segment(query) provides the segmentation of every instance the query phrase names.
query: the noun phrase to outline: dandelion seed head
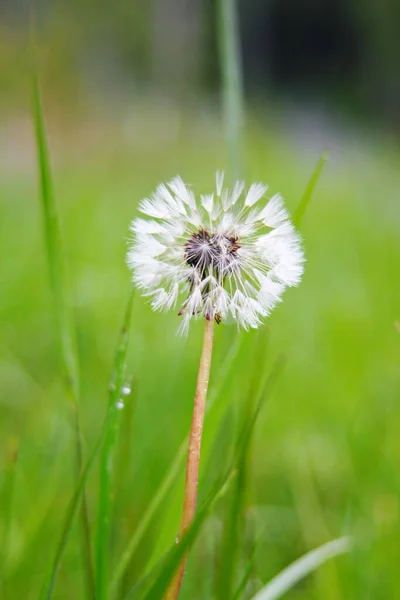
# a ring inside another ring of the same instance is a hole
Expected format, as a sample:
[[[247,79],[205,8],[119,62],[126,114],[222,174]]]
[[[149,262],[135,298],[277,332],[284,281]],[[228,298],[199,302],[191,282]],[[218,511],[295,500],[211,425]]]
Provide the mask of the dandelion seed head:
[[[179,176],[166,184],[159,185],[152,196],[141,201],[139,209],[147,218],[137,218],[131,224],[133,239],[126,261],[133,272],[133,283],[150,299],[153,310],[171,310],[179,306],[180,332],[187,333],[191,319],[199,318],[214,319],[218,323],[230,318],[246,329],[258,327],[280,300],[285,288],[299,285],[303,272],[304,256],[299,235],[290,221],[282,198],[278,193],[262,203],[269,187],[254,182],[244,194],[245,182],[237,181],[231,190],[223,187],[224,177],[223,172],[217,172],[215,192],[201,196],[199,201]]]

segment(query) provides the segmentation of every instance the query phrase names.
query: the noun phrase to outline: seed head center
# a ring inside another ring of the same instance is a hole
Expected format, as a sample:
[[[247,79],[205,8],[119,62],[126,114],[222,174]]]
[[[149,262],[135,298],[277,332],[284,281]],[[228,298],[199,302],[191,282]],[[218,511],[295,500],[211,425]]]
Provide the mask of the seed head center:
[[[210,234],[206,229],[201,229],[192,235],[185,245],[185,252],[186,260],[189,265],[198,269],[202,278],[211,270],[217,275],[225,275],[233,270],[234,265],[237,263],[237,252],[240,247],[237,236],[226,234],[228,233],[216,233]]]

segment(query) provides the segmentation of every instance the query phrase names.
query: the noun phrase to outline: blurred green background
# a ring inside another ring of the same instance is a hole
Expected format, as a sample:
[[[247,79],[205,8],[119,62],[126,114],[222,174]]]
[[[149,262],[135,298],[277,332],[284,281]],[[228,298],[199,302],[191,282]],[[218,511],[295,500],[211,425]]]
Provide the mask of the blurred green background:
[[[234,565],[234,590],[253,555],[248,583],[240,598],[249,598],[279,571],[308,550],[343,534],[354,535],[354,551],[329,563],[286,594],[290,600],[400,599],[399,409],[400,359],[400,178],[397,134],[400,102],[398,4],[392,0],[380,4],[332,2],[254,1],[239,5],[246,100],[246,122],[243,146],[246,181],[261,180],[283,194],[292,213],[296,208],[320,153],[328,146],[332,152],[301,226],[307,260],[304,280],[298,290],[290,290],[261,331],[238,334],[233,326],[217,327],[210,394],[216,396],[214,408],[206,417],[200,481],[200,501],[229,463],[258,378],[284,353],[287,363],[259,416],[241,477],[237,535],[231,548],[226,540],[237,491],[229,490],[212,510],[191,553],[181,598],[230,600],[223,582],[229,565]],[[214,186],[214,170],[227,167],[228,157],[221,111],[215,4],[209,0],[157,0],[146,2],[39,1],[37,20],[38,60],[73,308],[76,320],[81,376],[81,413],[85,456],[97,438],[106,411],[108,387],[118,332],[131,285],[125,262],[130,220],[135,217],[139,200],[161,182],[179,174],[202,194]],[[0,400],[0,565],[0,597],[8,600],[37,598],[54,551],[65,509],[74,488],[74,434],[62,381],[44,245],[30,100],[28,8],[23,2],[0,1],[0,225],[1,229]],[[132,392],[124,404],[116,449],[110,565],[112,570],[146,510],[189,427],[201,337],[201,324],[195,323],[187,340],[176,336],[177,315],[152,313],[144,298],[134,297],[129,364]],[[176,537],[182,504],[183,471],[152,521],[126,572],[119,598],[156,563]],[[53,598],[85,598],[79,529],[76,523],[62,562]],[[86,488],[92,528],[96,528],[98,471],[95,466]],[[226,362],[241,340],[232,365]]]

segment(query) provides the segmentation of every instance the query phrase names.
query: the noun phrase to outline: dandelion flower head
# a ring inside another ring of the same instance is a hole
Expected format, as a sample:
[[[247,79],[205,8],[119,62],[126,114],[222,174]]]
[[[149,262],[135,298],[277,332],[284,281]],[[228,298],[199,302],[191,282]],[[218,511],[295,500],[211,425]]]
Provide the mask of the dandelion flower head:
[[[191,319],[198,318],[214,319],[217,323],[232,319],[245,329],[258,327],[280,300],[285,288],[298,285],[302,277],[304,258],[300,237],[290,220],[281,196],[274,194],[266,204],[262,201],[269,188],[261,183],[253,183],[245,193],[245,182],[237,181],[231,189],[223,188],[223,173],[218,172],[216,178],[216,190],[197,199],[191,189],[178,176],[167,184],[159,184],[152,196],[141,201],[139,209],[147,218],[137,218],[132,222],[133,242],[128,253],[127,262],[133,273],[134,284],[150,299],[153,310],[170,310],[179,306],[182,332],[187,333]]]

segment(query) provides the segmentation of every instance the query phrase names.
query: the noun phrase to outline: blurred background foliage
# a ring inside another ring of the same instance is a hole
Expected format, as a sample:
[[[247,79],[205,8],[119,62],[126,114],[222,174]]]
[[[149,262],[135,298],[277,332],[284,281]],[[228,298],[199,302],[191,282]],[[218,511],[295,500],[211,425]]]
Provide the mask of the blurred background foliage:
[[[398,566],[400,558],[399,395],[400,373],[400,229],[398,132],[400,96],[398,23],[400,7],[397,1],[241,1],[239,5],[247,111],[245,179],[267,181],[273,191],[281,191],[293,213],[320,152],[330,145],[332,154],[301,228],[308,261],[303,285],[287,294],[262,331],[240,334],[243,344],[212,413],[206,418],[200,492],[202,499],[230,459],[258,371],[269,371],[279,353],[288,356],[285,368],[259,419],[249,453],[240,514],[240,538],[231,554],[221,555],[231,496],[223,497],[207,521],[189,561],[182,597],[225,600],[223,581],[231,557],[235,556],[235,586],[254,552],[245,599],[301,553],[346,532],[356,538],[354,553],[326,566],[287,595],[292,600],[390,600],[400,597]],[[39,0],[37,11],[38,61],[48,121],[55,180],[77,329],[82,385],[82,419],[85,453],[96,438],[106,409],[108,384],[117,335],[130,285],[124,261],[130,221],[136,214],[138,200],[178,172],[201,193],[212,188],[215,169],[226,166],[227,154],[220,110],[215,3],[210,0],[155,0],[149,1]],[[8,600],[38,597],[74,481],[72,464],[73,436],[60,375],[42,235],[30,107],[29,4],[0,0],[0,217],[1,291],[0,338],[1,596]],[[133,376],[133,394],[126,400],[117,449],[111,563],[114,567],[159,485],[189,426],[201,331],[196,325],[187,340],[176,337],[177,317],[173,314],[152,314],[144,298],[134,297],[129,376]],[[182,472],[132,559],[121,589],[125,591],[156,562],[175,538],[180,516],[183,481]],[[65,554],[54,598],[85,598],[77,525]],[[234,327],[220,327],[217,332],[211,387],[215,391],[237,334]],[[93,527],[97,508],[98,474],[95,470],[87,489]]]
[[[398,38],[400,8],[397,0],[383,0],[379,3],[357,0],[350,3],[343,0],[302,0],[239,0],[241,41],[246,87],[258,96],[296,100],[307,99],[350,111],[353,116],[386,120],[397,126],[399,121],[400,89],[398,66],[400,59],[400,44]],[[162,86],[164,93],[189,97],[202,92],[218,90],[219,74],[216,58],[216,0],[149,0],[145,2],[116,0],[110,9],[109,2],[88,0],[38,0],[36,14],[46,76],[51,82],[52,95],[59,92],[58,101],[88,87],[95,93],[119,94],[121,90],[139,91]],[[0,71],[2,95],[1,101],[15,103],[15,97],[25,85],[21,74],[27,63],[26,36],[31,5],[25,0],[2,0],[0,4]]]

